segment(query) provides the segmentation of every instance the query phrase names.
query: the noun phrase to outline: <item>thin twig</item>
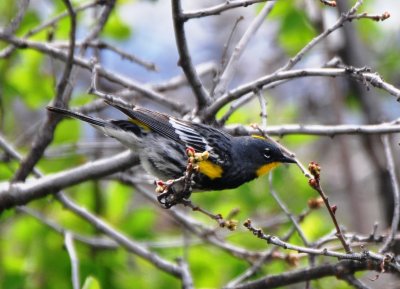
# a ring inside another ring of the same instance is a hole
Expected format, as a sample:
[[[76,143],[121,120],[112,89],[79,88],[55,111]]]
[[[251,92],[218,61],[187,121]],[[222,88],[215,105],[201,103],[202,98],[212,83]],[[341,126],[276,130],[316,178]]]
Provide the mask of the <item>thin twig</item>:
[[[298,222],[294,216],[289,210],[285,204],[280,198],[276,192],[273,187],[272,181],[272,177],[273,175],[271,172],[269,175],[269,190],[271,194],[280,207],[284,212],[287,216],[289,218],[305,246],[309,246],[310,245],[308,240],[301,228]]]
[[[30,0],[20,0],[18,4],[17,15],[14,17],[6,28],[4,28],[4,33],[9,34],[14,34],[15,32],[19,27],[25,15],[29,5]]]
[[[388,135],[382,135],[382,141],[384,146],[385,154],[387,161],[387,169],[390,175],[391,183],[392,187],[394,204],[393,205],[393,214],[390,232],[383,245],[379,250],[380,253],[384,253],[389,250],[394,241],[395,236],[398,229],[400,218],[400,197],[399,186],[395,170],[395,166],[392,151],[390,147],[389,139]]]
[[[330,34],[336,30],[342,27],[345,22],[352,21],[350,17],[356,13],[358,9],[362,4],[363,0],[358,0],[353,6],[350,10],[345,13],[341,14],[338,20],[330,27],[314,38],[309,42],[293,57],[283,66],[276,71],[277,72],[285,71],[290,69],[294,67],[304,56],[307,53]]]
[[[261,114],[260,112],[261,122],[262,127],[267,127],[267,120],[268,116],[267,111],[267,102],[262,94],[262,92],[258,91],[257,91],[256,95],[257,94],[260,106]]]
[[[24,213],[40,222],[40,223],[45,225],[54,231],[61,235],[65,235],[67,231],[71,234],[73,239],[87,245],[97,249],[115,249],[120,246],[114,241],[108,238],[102,237],[95,237],[87,236],[73,232],[70,230],[68,230],[57,223],[52,219],[47,218],[42,214],[33,209],[26,206],[16,206],[16,211]]]
[[[96,41],[86,42],[88,43],[84,42],[81,41],[76,43],[76,47],[80,47],[85,46],[99,49],[108,50],[112,51],[118,55],[122,58],[135,63],[142,66],[151,71],[158,71],[158,69],[155,64],[148,61],[142,59],[135,55],[131,53],[129,53],[117,47],[102,40],[94,40]],[[68,48],[69,46],[69,42],[56,42],[51,44],[54,45],[52,46],[59,48]]]
[[[49,27],[53,26],[58,22],[69,15],[68,12],[64,12],[59,15],[41,24],[37,27],[27,32],[23,37],[25,39],[38,33]],[[0,51],[0,58],[6,58],[10,56],[11,54],[18,46],[14,44],[12,44]],[[94,1],[78,6],[75,8],[75,12],[77,13],[96,6],[97,5],[99,5],[100,0],[96,1]]]
[[[250,101],[252,100],[255,94],[254,93],[250,93],[246,95],[245,95],[242,97],[231,103],[231,104],[228,111],[219,119],[218,120],[218,124],[222,126],[222,124],[223,126],[226,122],[237,109],[242,107]]]
[[[357,289],[369,289],[371,288],[367,286],[358,279],[352,274],[347,274],[343,276],[340,276],[340,280],[341,279],[345,281],[350,285]]]
[[[323,189],[321,185],[320,178],[320,172],[321,168],[317,163],[311,162],[309,165],[309,170],[313,176],[309,180],[309,184],[313,189],[317,191],[323,200],[333,222],[336,229],[336,235],[342,244],[343,247],[348,254],[353,253],[343,234],[336,217],[336,213],[337,207],[331,205],[328,198]]]
[[[215,88],[214,92],[214,96],[217,98],[224,94],[236,71],[237,64],[239,59],[243,53],[249,42],[256,33],[264,21],[267,16],[274,7],[275,2],[267,2],[263,8],[257,16],[250,25],[236,46],[228,62],[225,67]]]
[[[225,3],[220,4],[207,8],[205,8],[193,11],[188,11],[184,12],[182,16],[183,18],[188,20],[190,19],[204,17],[214,15],[218,15],[227,10],[239,7],[247,7],[253,4],[263,2],[270,1],[274,1],[272,0],[233,0],[228,1],[225,1]]]
[[[182,274],[181,278],[182,280],[182,289],[194,289],[193,278],[189,269],[188,263],[181,258],[180,257],[177,261],[179,267],[180,267]]]
[[[391,268],[396,271],[400,272],[400,264],[397,264],[395,261],[391,260],[388,261],[385,255],[378,254],[371,251],[365,251],[361,253],[344,253],[326,249],[326,248],[321,249],[311,248],[296,245],[286,242],[282,240],[278,237],[273,235],[268,235],[262,232],[262,230],[254,227],[249,219],[243,225],[257,237],[264,240],[269,244],[275,245],[287,250],[291,250],[295,251],[309,254],[314,255],[326,256],[357,261],[362,261],[367,259],[371,261],[384,262],[386,266]]]
[[[64,243],[71,261],[71,268],[72,288],[74,289],[78,289],[80,288],[79,267],[79,260],[75,249],[74,242],[72,234],[68,231],[64,233]]]
[[[234,288],[239,284],[249,278],[255,274],[261,269],[262,265],[266,263],[269,259],[271,259],[273,255],[277,250],[279,247],[276,246],[263,253],[263,255],[260,259],[255,262],[254,261],[251,267],[250,267],[245,271],[234,279],[229,282],[225,287],[224,285],[224,289],[229,289]],[[282,240],[287,241],[296,231],[296,229],[293,225],[288,231],[282,238]],[[309,209],[304,212],[297,218],[298,222],[300,222],[304,220],[304,218],[312,211]]]
[[[179,112],[187,112],[184,106],[173,101],[167,98],[161,94],[155,91],[148,85],[144,85],[137,82],[130,78],[125,77],[115,72],[109,71],[99,66],[99,76],[109,81],[120,85],[124,87],[138,92],[142,95],[160,104]],[[6,35],[0,31],[0,40],[8,42],[22,48],[29,48],[38,51],[62,61],[66,61],[67,57],[67,53],[48,44],[24,39]],[[92,65],[91,61],[75,55],[74,60],[74,65],[76,65],[90,71],[92,70]]]
[[[57,198],[65,207],[73,212],[90,223],[102,232],[118,243],[128,251],[133,253],[145,259],[161,270],[172,275],[176,277],[181,278],[182,274],[180,267],[162,258],[155,253],[150,251],[146,248],[140,244],[132,240],[128,237],[120,232],[116,230],[94,215],[82,207],[78,205],[61,193],[57,195]]]

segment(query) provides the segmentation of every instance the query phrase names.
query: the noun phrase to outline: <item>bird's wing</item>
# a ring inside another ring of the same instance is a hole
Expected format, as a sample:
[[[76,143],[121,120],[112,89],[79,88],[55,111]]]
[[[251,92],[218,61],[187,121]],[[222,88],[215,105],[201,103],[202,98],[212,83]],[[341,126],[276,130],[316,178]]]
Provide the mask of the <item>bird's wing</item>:
[[[212,149],[204,136],[194,129],[191,123],[176,119],[165,114],[141,108],[128,109],[124,107],[112,103],[108,103],[113,106],[144,127],[159,134],[171,139],[187,147],[193,147],[198,152],[209,151]]]

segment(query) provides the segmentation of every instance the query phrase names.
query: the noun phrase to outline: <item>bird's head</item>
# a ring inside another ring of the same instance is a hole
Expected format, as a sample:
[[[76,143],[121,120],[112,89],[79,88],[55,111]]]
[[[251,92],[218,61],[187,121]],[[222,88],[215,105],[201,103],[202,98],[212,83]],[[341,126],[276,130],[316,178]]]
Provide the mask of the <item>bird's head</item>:
[[[282,163],[296,163],[296,161],[291,157],[285,154],[278,146],[264,138],[260,136],[251,136],[249,137],[243,137],[240,142],[241,142],[240,149],[237,151],[240,151],[238,158],[254,171],[257,177],[263,175],[267,173],[272,169]]]

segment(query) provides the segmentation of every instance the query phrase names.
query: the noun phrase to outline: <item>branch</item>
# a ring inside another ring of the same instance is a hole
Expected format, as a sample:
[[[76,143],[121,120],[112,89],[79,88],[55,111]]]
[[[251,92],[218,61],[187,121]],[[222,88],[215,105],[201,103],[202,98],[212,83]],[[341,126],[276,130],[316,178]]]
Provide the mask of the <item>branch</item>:
[[[21,0],[18,6],[17,13],[17,15],[13,18],[8,26],[9,27],[4,28],[4,33],[9,34],[14,34],[15,32],[19,27],[21,23],[29,5],[30,0]]]
[[[158,69],[155,64],[148,61],[142,59],[135,55],[131,53],[129,53],[117,47],[102,40],[93,40],[95,41],[85,42],[78,42],[76,43],[76,47],[78,47],[85,46],[94,48],[99,49],[109,50],[120,56],[121,58],[137,64],[142,66],[147,69],[151,71],[157,71]],[[53,41],[52,45],[57,48],[68,48],[70,43],[66,42],[58,42],[54,43]]]
[[[48,145],[52,142],[55,129],[61,118],[60,116],[46,114],[46,117],[33,141],[32,147],[29,153],[22,161],[18,169],[13,178],[13,181],[24,181],[32,171],[38,161],[39,161]],[[57,85],[55,98],[53,104],[58,107],[65,107],[69,101],[70,94],[65,92],[69,82],[73,66],[74,52],[75,48],[76,18],[75,12],[69,0],[63,0],[64,4],[67,8],[70,18],[70,26],[69,39],[70,45],[66,56],[65,65],[61,78]]]
[[[297,283],[318,279],[325,277],[334,276],[332,277],[348,274],[352,274],[359,271],[372,270],[381,271],[380,264],[377,262],[373,262],[369,263],[365,262],[351,261],[345,261],[341,261],[335,264],[325,264],[314,267],[282,273],[277,275],[272,275],[234,287],[236,289],[264,289],[275,288]]]
[[[64,235],[65,241],[64,239],[64,243],[71,261],[72,281],[72,288],[74,289],[78,289],[80,288],[79,267],[79,260],[77,256],[73,240],[73,237],[71,233],[67,231]]]
[[[247,220],[244,224],[245,227],[257,237],[261,239],[266,241],[268,244],[272,244],[280,247],[286,250],[291,250],[312,255],[327,256],[342,259],[357,261],[365,261],[365,263],[373,262],[377,262],[387,267],[392,268],[389,270],[400,272],[400,264],[397,264],[396,260],[388,259],[387,256],[369,251],[346,253],[338,252],[333,250],[329,250],[325,248],[310,248],[296,245],[286,242],[282,240],[278,237],[273,235],[268,235],[262,232],[262,230],[254,227],[252,224],[251,220]]]
[[[397,133],[400,132],[400,126],[399,121],[394,121],[396,122],[368,125],[306,125],[294,124],[275,126],[271,125],[262,129],[263,133],[270,135],[280,136],[281,137],[287,135],[315,135],[333,137],[337,135],[356,135],[379,134]],[[258,133],[260,131],[251,127],[240,125],[227,125],[227,131],[234,135],[249,135]]]
[[[397,230],[399,225],[400,217],[400,197],[399,186],[395,170],[395,166],[392,152],[390,146],[389,141],[389,137],[386,135],[382,136],[382,141],[384,145],[384,148],[387,161],[387,169],[390,175],[391,183],[392,186],[394,203],[392,223],[390,232],[383,245],[378,252],[383,253],[387,252],[390,248],[394,241]]]
[[[371,84],[372,86],[383,89],[400,100],[400,90],[392,85],[386,82],[376,73],[363,72],[364,69],[344,68],[311,68],[307,69],[303,69],[287,71],[283,71],[262,77],[252,82],[240,86],[226,93],[209,106],[205,112],[205,117],[207,118],[212,117],[225,105],[234,100],[235,100],[248,93],[260,90],[268,84],[288,79],[293,79],[307,77],[314,77],[318,76],[327,77],[350,77],[356,80]]]
[[[257,16],[252,22],[236,46],[215,88],[214,92],[214,96],[218,98],[225,92],[236,71],[237,64],[239,59],[243,53],[250,40],[256,33],[264,21],[267,16],[273,8],[276,2],[267,2],[263,8]]]
[[[309,179],[308,184],[316,191],[317,191],[323,200],[328,211],[335,226],[336,230],[336,235],[342,244],[343,247],[348,254],[352,253],[351,247],[349,245],[346,241],[336,217],[336,212],[337,206],[330,204],[328,197],[325,193],[321,185],[320,178],[320,173],[321,169],[319,165],[315,162],[311,162],[308,167],[313,177]]]
[[[133,253],[139,256],[148,261],[156,267],[163,271],[172,275],[176,277],[181,278],[182,274],[180,267],[163,259],[153,252],[150,251],[140,244],[135,242],[125,235],[116,230],[106,223],[99,218],[95,216],[85,209],[79,206],[69,199],[63,194],[61,193],[57,195],[57,199],[68,209],[89,222],[99,230],[108,236],[119,244],[123,247],[128,251]]]
[[[186,111],[183,105],[170,100],[152,89],[147,85],[141,84],[131,79],[105,69],[99,66],[98,75],[109,81],[120,85],[124,87],[138,92],[150,99],[169,108],[179,112]],[[62,61],[66,61],[67,57],[67,53],[48,44],[34,41],[27,40],[7,35],[0,31],[0,40],[2,40],[11,43],[20,48],[29,48],[38,51]],[[92,70],[92,65],[90,61],[76,55],[73,60],[74,64],[90,71]]]
[[[203,224],[191,218],[184,213],[180,211],[175,208],[171,208],[168,210],[163,210],[162,212],[170,216],[179,224],[180,224],[191,233],[195,235],[204,241],[219,248],[240,259],[244,259],[250,262],[262,257],[262,252],[252,251],[246,249],[226,242],[219,237],[215,235],[214,230],[204,226]],[[144,188],[136,183],[134,179],[130,175],[124,174],[118,174],[117,178],[122,182],[129,185],[134,186],[136,191],[158,206],[161,206],[154,195],[155,194],[150,193]]]
[[[352,16],[356,13],[358,9],[361,5],[363,1],[362,0],[358,0],[348,12],[342,14],[333,26],[324,31],[309,42],[293,57],[282,67],[275,72],[285,71],[289,70],[297,64],[303,57],[309,51],[330,34],[336,30],[342,27],[344,23],[353,19]]]
[[[272,182],[272,178],[273,174],[269,172],[269,190],[272,196],[290,220],[298,234],[300,238],[305,246],[309,246],[310,244],[300,226],[299,223],[296,218],[289,210],[286,205],[280,198],[275,190],[274,190]]]
[[[198,9],[200,10],[187,11],[183,13],[182,12],[182,17],[185,21],[188,20],[195,18],[199,18],[214,15],[218,15],[227,10],[239,7],[246,7],[256,3],[264,2],[269,1],[274,1],[272,0],[229,0],[224,3],[220,4],[208,8]]]
[[[181,66],[196,97],[198,109],[202,110],[205,107],[209,104],[210,98],[194,68],[187,44],[187,41],[184,29],[184,25],[185,19],[183,19],[182,11],[181,2],[180,0],[172,0],[172,6],[173,20],[175,35],[176,43],[179,54],[179,59],[178,63]]]
[[[102,237],[93,237],[80,234],[70,231],[58,224],[53,219],[49,219],[40,213],[32,209],[27,206],[20,206],[16,207],[17,212],[22,212],[37,220],[40,223],[45,225],[56,232],[61,235],[65,235],[67,230],[74,240],[78,241],[91,247],[97,249],[116,249],[120,246],[116,242],[108,238]]]
[[[50,20],[45,22],[37,27],[27,32],[23,37],[25,39],[38,33],[49,27],[53,26],[58,22],[69,15],[68,12],[63,12],[65,13],[62,13]],[[99,1],[94,1],[89,3],[78,6],[75,9],[75,13],[80,12],[98,5],[101,0],[97,0]],[[0,51],[0,58],[6,58],[10,56],[13,51],[18,47],[12,44],[11,45],[7,47]]]
[[[46,176],[36,180],[29,180],[25,183],[14,183],[6,182],[0,183],[0,211],[16,206],[23,205],[31,201],[48,195],[57,193],[59,190],[91,179],[103,177],[128,168],[139,163],[138,157],[129,151],[126,151],[115,156],[98,160],[93,162],[87,163],[79,167]]]

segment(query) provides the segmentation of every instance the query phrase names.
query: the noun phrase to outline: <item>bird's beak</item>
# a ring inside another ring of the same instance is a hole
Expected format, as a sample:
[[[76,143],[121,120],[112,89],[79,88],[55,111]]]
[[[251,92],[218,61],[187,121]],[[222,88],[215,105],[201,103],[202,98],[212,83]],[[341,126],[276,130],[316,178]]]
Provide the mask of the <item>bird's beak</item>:
[[[282,159],[280,161],[283,163],[296,163],[296,160],[294,158],[284,155],[283,155]]]

